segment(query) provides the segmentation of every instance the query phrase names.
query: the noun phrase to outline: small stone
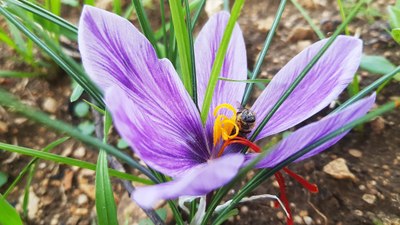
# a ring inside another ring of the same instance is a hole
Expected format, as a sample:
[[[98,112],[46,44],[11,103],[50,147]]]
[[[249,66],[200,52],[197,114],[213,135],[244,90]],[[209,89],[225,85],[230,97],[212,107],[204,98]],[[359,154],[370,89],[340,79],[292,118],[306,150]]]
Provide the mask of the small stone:
[[[310,10],[311,8],[311,10],[316,8],[316,2],[319,2],[317,1],[315,2],[314,0],[299,0],[298,2],[305,8]]]
[[[277,215],[276,213],[277,218],[281,220],[285,219],[285,214],[283,212],[279,211],[278,213],[277,211]]]
[[[310,215],[307,213],[309,212],[305,210],[301,210],[299,213],[299,216],[304,217]]]
[[[299,52],[303,51],[306,48],[312,44],[313,43],[309,40],[301,40],[303,41],[298,41],[297,45],[296,46],[296,50]]]
[[[206,14],[207,12],[208,17],[210,17],[216,13],[222,10],[224,1],[222,0],[214,0],[212,1],[206,1],[205,10]]]
[[[87,203],[88,202],[88,198],[87,195],[83,194],[80,194],[77,199],[77,204],[79,205],[83,205]]]
[[[247,206],[243,206],[240,208],[240,212],[244,214],[248,213],[249,209]]]
[[[313,30],[311,28],[301,27],[295,27],[290,33],[288,36],[287,41],[290,42],[296,42],[302,40],[308,40],[313,39],[314,35],[315,35]]]
[[[312,218],[308,216],[304,216],[303,219],[305,223],[305,224],[309,225],[313,224],[313,219]]]
[[[381,117],[377,117],[377,118],[370,122],[373,133],[378,134],[380,134],[384,131],[385,127],[385,120]]]
[[[323,167],[323,171],[328,174],[332,176],[337,179],[350,179],[355,180],[356,178],[354,174],[350,172],[346,164],[346,163],[345,159],[341,158],[336,158],[338,159],[333,160]]]
[[[385,164],[385,165],[382,166],[383,169],[388,170],[391,168],[389,166]]]
[[[364,185],[360,185],[359,188],[359,190],[364,191],[366,190],[366,186]]]
[[[7,123],[0,121],[0,134],[8,132],[8,127]]]
[[[354,149],[349,149],[349,154],[353,156],[353,157],[360,158],[362,157],[362,152],[360,150]]]
[[[360,210],[354,210],[354,214],[361,217],[362,215],[363,217],[363,212]]]
[[[50,113],[54,113],[56,112],[58,107],[57,102],[54,98],[48,97],[43,101],[42,106],[43,110]]]
[[[271,29],[274,19],[273,17],[267,17],[267,18],[259,20],[257,20],[256,25],[257,25],[257,29],[263,32],[267,32]]]
[[[301,217],[297,215],[293,217],[294,223],[297,224],[303,224],[303,221]]]
[[[362,199],[366,202],[370,204],[374,204],[376,200],[376,196],[374,195],[368,194],[364,194],[362,197]]]
[[[73,156],[79,158],[83,158],[85,156],[86,152],[85,148],[81,146],[82,147],[78,147],[73,153]]]
[[[71,190],[73,178],[74,176],[74,172],[71,170],[67,170],[65,173],[64,178],[63,176],[62,184],[64,188],[65,191],[68,191],[70,188]]]

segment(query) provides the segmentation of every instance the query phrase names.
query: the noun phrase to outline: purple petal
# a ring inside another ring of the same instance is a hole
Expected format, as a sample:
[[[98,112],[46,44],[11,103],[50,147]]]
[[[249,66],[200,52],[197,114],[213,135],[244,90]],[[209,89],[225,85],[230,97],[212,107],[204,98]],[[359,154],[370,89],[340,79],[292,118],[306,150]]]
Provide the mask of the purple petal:
[[[204,100],[204,97],[215,58],[220,45],[225,28],[230,16],[227,12],[222,12],[212,16],[202,29],[197,38],[195,44],[196,73],[197,77],[198,96],[199,108],[201,108]],[[220,76],[231,79],[242,80],[247,80],[247,62],[245,45],[242,32],[236,23],[232,35]],[[239,106],[243,96],[245,85],[243,82],[238,82],[218,81],[214,94],[210,112],[206,126],[208,137],[212,140],[212,133],[213,121],[214,119],[212,115],[213,109],[218,105],[224,103],[232,104],[235,106]]]
[[[156,185],[137,188],[131,198],[144,208],[152,208],[157,201],[165,199],[174,199],[180,196],[195,196],[204,195],[215,189],[224,185],[227,183],[236,175],[244,160],[244,156],[240,154],[230,154],[214,160],[211,160],[194,168],[173,181]]]
[[[199,112],[185,89],[171,63],[167,60],[158,60],[153,48],[146,38],[128,21],[111,13],[92,7],[86,6],[83,11],[79,27],[79,43],[84,66],[88,74],[105,92],[106,103],[114,119],[116,127],[122,136],[147,164],[158,170],[171,176],[175,175],[207,160],[210,155],[203,128],[200,119]]]
[[[369,97],[362,99],[341,111],[326,117],[321,120],[308,125],[296,131],[276,145],[268,156],[261,161],[257,166],[258,168],[273,167],[297,152],[306,146],[316,141],[331,132],[347,124],[352,121],[364,116],[373,105],[375,101],[375,93]],[[349,132],[348,130],[340,135],[321,145],[299,158],[297,161],[303,160],[321,152],[334,144]],[[246,154],[247,160],[251,160],[259,154]]]
[[[207,146],[204,133],[198,112],[190,98],[188,96],[186,102],[178,94],[164,90],[165,96],[171,96],[169,99],[166,97],[148,95],[135,95],[127,96],[123,90],[116,86],[113,88],[109,88],[106,93],[106,104],[113,117],[114,123],[119,133],[135,151],[146,164],[159,171],[170,176],[175,176],[199,164],[206,162],[210,156]],[[181,87],[177,86],[170,89],[177,92],[186,90],[180,82]],[[155,86],[156,88],[163,89],[165,86]],[[167,85],[167,83],[162,82],[163,85]],[[172,86],[177,84],[169,83]]]
[[[331,102],[336,99],[352,80],[360,63],[362,48],[362,42],[360,39],[346,36],[338,36],[335,41],[321,58],[317,62],[298,86],[281,106],[258,136],[257,139],[278,133],[292,127],[313,115],[325,107]],[[293,82],[297,78],[300,73],[327,41],[327,38],[314,44],[297,55],[276,74],[272,81],[262,93],[254,104],[253,109],[257,116],[259,122],[265,117],[277,101]]]

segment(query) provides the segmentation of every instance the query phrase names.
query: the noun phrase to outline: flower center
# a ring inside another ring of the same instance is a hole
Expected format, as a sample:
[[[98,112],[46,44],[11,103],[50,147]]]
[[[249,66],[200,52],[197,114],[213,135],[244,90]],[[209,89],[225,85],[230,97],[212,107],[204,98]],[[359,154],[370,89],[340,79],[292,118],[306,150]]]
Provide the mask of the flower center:
[[[213,134],[213,141],[214,147],[221,139],[221,138],[225,141],[232,139],[238,136],[239,132],[239,128],[236,123],[236,119],[237,111],[232,105],[225,103],[218,105],[214,110],[213,114],[216,118],[214,123]],[[221,109],[225,109],[232,113],[232,114],[231,118],[226,115],[222,114],[217,114],[219,113]]]
[[[217,157],[221,156],[228,145],[235,144],[241,144],[247,146],[255,152],[261,152],[261,148],[254,144],[254,143],[243,137],[238,136],[240,132],[240,129],[237,123],[237,110],[230,104],[225,103],[217,106],[214,110],[213,114],[216,118],[214,123],[213,138],[213,143],[215,147],[222,138],[224,142],[219,151]],[[218,114],[222,108],[228,111],[227,113],[231,112],[232,116],[228,117],[227,115],[223,114]]]

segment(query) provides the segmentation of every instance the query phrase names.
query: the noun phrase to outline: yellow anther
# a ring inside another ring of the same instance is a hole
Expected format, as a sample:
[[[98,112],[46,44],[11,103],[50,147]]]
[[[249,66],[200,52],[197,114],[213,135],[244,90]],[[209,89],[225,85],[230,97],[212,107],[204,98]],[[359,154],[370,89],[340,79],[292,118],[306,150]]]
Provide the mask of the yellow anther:
[[[223,127],[222,134],[222,138],[225,140],[227,140],[235,138],[239,133],[239,128],[236,124],[236,123],[231,120],[224,120],[223,122],[222,120]],[[232,132],[234,129],[235,131],[235,133],[233,135]]]
[[[213,113],[216,118],[214,123],[213,136],[213,142],[215,146],[221,138],[226,141],[227,140],[234,138],[239,134],[239,129],[237,125],[236,124],[236,115],[237,111],[236,110],[232,105],[226,103],[218,105],[215,109]],[[232,112],[233,115],[229,118],[228,116],[224,115],[218,115],[218,112],[222,109],[226,109]],[[231,132],[235,131],[233,134]]]
[[[233,115],[235,118],[236,119],[237,110],[230,104],[224,103],[219,105],[214,109],[213,114],[215,116],[217,116],[218,112],[222,109],[224,108],[230,110],[233,114]]]

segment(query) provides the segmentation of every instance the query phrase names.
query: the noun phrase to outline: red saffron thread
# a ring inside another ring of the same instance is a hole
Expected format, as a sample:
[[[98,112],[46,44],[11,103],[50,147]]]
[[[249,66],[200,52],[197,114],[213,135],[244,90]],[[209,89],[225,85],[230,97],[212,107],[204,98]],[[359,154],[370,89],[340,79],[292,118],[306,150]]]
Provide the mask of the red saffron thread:
[[[285,167],[283,170],[284,171],[290,176],[303,186],[305,188],[312,193],[318,193],[318,186],[315,184],[311,183],[299,175]]]
[[[280,193],[279,199],[280,197],[280,199],[283,203],[285,207],[288,214],[287,221],[287,225],[293,225],[293,220],[291,211],[290,207],[289,202],[286,195],[286,187],[284,179],[282,174],[279,171],[274,174],[279,185]],[[277,202],[275,202],[275,206],[277,206]]]

